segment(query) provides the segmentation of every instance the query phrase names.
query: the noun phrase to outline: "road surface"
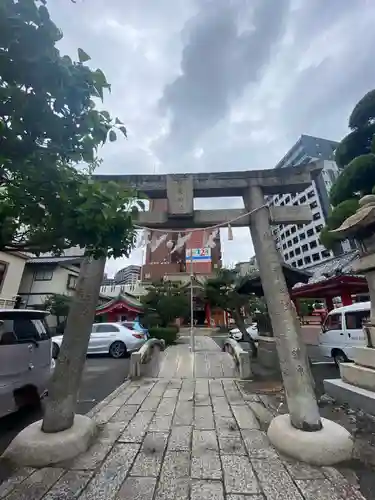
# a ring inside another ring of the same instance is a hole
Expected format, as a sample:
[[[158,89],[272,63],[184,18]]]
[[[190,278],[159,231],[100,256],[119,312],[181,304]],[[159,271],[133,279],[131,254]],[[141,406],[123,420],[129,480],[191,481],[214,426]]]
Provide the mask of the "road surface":
[[[103,399],[120,385],[121,385],[128,374],[130,360],[126,358],[122,359],[113,359],[106,356],[87,357],[76,413],[84,414]],[[41,410],[31,411],[27,409],[0,419],[0,455],[16,434],[26,426],[42,417]]]

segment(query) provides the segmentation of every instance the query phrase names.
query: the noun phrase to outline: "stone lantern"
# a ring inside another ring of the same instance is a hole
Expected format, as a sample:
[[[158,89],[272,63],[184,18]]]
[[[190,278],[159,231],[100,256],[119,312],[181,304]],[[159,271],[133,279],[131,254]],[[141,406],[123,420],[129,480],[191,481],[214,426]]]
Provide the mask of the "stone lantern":
[[[366,335],[367,347],[352,347],[352,356],[354,363],[340,363],[340,370],[341,380],[324,380],[324,385],[328,393],[339,400],[347,402],[352,406],[363,409],[373,414],[375,410],[375,195],[367,195],[359,200],[359,207],[355,214],[346,219],[339,228],[330,232],[342,239],[351,238],[356,240],[359,245],[359,258],[351,264],[353,271],[366,277],[368,285],[371,305],[369,319],[363,323],[363,330]]]
[[[375,195],[367,195],[359,200],[359,208],[356,213],[345,220],[339,228],[330,232],[343,239],[350,237],[358,242],[360,252],[359,259],[353,263],[352,269],[359,274],[365,275],[368,284],[371,304],[371,312],[369,321],[363,325],[367,334],[367,343],[369,348],[375,348]]]

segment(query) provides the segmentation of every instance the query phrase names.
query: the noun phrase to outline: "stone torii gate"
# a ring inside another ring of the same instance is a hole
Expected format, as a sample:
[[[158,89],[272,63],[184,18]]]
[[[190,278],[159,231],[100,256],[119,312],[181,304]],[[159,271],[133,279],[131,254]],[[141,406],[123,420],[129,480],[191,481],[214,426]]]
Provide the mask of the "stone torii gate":
[[[271,224],[303,224],[312,221],[312,215],[309,206],[266,206],[266,197],[272,195],[301,192],[310,186],[313,179],[319,175],[321,168],[313,163],[306,166],[290,167],[279,169],[208,173],[165,175],[101,175],[96,177],[102,180],[122,182],[142,193],[151,199],[168,199],[168,209],[164,212],[147,212],[139,214],[138,224],[153,229],[180,229],[203,228],[226,223],[238,218],[231,226],[248,226],[251,233],[265,297],[270,315],[280,363],[290,416],[287,425],[284,421],[279,428],[275,425],[276,435],[289,433],[287,448],[297,437],[292,432],[310,431],[302,434],[310,434],[314,443],[320,440],[317,435],[323,433],[320,447],[327,449],[327,443],[331,441],[326,431],[321,430],[322,425],[309,371],[306,353],[300,334],[300,328],[295,309],[289,295],[279,256],[271,230]],[[233,196],[243,197],[245,209],[194,210],[194,197],[216,198]],[[284,451],[293,454],[293,450],[284,449]],[[338,442],[335,436],[336,442],[331,445],[337,447]],[[249,212],[251,215],[237,218]],[[335,434],[330,427],[328,433]],[[307,448],[305,442],[301,448]]]

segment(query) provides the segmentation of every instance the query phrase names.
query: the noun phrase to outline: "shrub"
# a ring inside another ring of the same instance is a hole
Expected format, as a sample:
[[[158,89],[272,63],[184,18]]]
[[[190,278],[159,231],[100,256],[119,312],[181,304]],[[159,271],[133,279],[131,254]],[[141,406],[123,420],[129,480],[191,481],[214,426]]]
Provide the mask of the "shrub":
[[[172,326],[168,327],[153,327],[149,329],[149,333],[151,338],[164,339],[167,346],[168,345],[173,344],[177,339],[178,332],[179,330],[177,326]]]

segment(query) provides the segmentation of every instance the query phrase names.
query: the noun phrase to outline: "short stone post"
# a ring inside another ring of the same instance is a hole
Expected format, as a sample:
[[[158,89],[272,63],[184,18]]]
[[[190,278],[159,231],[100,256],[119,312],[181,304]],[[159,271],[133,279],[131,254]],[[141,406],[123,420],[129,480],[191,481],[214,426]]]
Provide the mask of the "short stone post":
[[[287,287],[280,260],[270,227],[270,210],[265,205],[264,197],[261,186],[249,186],[244,196],[245,208],[250,211],[257,209],[250,217],[250,229],[261,277],[263,289],[271,319],[289,411],[291,415],[280,415],[272,421],[268,431],[268,435],[272,443],[281,451],[300,460],[321,465],[328,465],[350,458],[353,444],[349,433],[340,426],[330,421],[321,419],[307,364],[307,359],[298,330],[296,314]]]

